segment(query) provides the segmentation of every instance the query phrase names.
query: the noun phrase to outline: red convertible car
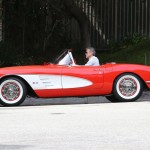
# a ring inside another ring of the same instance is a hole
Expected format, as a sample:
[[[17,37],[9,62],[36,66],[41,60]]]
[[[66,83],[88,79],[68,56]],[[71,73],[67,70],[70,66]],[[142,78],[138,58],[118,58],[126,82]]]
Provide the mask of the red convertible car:
[[[131,102],[136,100],[140,97],[144,90],[150,90],[150,67],[142,65],[128,64],[121,64],[109,63],[104,65],[98,66],[79,66],[75,64],[73,56],[70,51],[65,51],[61,56],[56,59],[55,63],[51,64],[42,65],[34,66],[23,66],[4,68],[0,68],[0,103],[4,106],[15,106],[19,105],[26,99],[27,95],[31,96],[35,96],[39,98],[77,97],[94,96],[105,96],[109,100],[113,102]]]

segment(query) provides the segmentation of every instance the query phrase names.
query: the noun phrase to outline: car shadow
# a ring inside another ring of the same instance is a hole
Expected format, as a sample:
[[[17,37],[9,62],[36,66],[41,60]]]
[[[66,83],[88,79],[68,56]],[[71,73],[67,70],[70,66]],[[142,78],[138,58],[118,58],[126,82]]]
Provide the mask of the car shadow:
[[[93,97],[77,98],[61,98],[45,99],[39,99],[31,98],[27,98],[23,104],[20,106],[38,106],[55,105],[65,105],[86,104],[103,104],[112,103],[109,101],[104,97],[100,97],[102,96],[98,97]],[[150,102],[150,92],[144,92],[144,94],[142,96],[137,102],[142,102],[147,101],[145,102]],[[0,107],[2,107],[1,104]]]

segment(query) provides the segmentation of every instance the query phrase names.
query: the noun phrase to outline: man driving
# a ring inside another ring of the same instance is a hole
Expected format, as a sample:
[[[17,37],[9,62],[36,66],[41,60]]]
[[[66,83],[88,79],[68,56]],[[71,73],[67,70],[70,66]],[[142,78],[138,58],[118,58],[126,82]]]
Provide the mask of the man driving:
[[[94,48],[92,47],[88,47],[90,48],[86,48],[86,57],[88,60],[88,62],[84,65],[87,66],[99,66],[100,65],[99,60],[95,55],[96,55],[96,52]]]

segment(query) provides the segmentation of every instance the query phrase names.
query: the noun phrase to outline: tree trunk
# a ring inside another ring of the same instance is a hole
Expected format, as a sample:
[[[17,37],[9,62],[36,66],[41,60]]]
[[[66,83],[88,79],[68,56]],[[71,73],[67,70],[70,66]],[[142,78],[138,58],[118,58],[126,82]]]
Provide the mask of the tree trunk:
[[[91,40],[89,26],[89,21],[85,13],[77,6],[76,5],[74,2],[74,0],[63,0],[63,4],[64,4],[66,8],[77,21],[79,25],[80,29],[81,39],[81,44],[82,48],[86,48],[91,46]]]

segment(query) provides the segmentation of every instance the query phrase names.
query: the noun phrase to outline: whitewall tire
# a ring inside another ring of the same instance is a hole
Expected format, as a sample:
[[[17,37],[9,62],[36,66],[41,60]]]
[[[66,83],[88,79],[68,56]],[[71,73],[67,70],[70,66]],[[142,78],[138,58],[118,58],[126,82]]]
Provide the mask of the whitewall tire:
[[[4,106],[17,106],[21,104],[25,99],[27,95],[27,90],[25,84],[20,79],[12,77],[12,78],[10,77],[5,79],[0,82],[0,103]]]
[[[124,74],[120,76],[115,80],[115,81],[113,89],[113,95],[116,100],[116,101],[123,102],[130,102],[135,101],[142,95],[143,89],[143,83],[140,78],[136,75],[132,74]]]

